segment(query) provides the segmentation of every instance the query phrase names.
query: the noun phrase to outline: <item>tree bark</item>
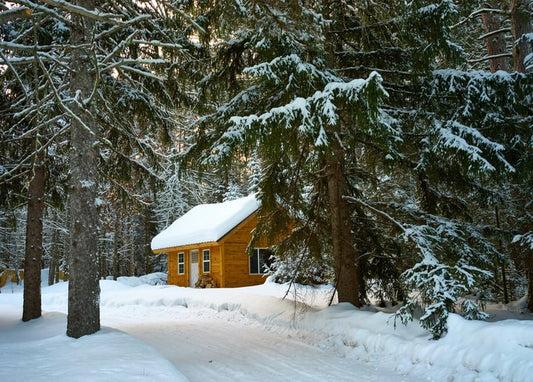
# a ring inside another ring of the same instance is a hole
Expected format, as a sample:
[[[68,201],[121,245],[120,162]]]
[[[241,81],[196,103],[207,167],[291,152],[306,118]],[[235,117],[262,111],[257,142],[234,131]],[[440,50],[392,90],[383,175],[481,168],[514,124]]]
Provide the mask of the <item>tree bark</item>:
[[[67,328],[67,335],[76,338],[96,332],[100,329],[100,316],[99,301],[100,295],[98,271],[98,229],[98,215],[95,202],[97,194],[97,165],[98,158],[96,125],[92,112],[91,92],[96,81],[96,70],[91,59],[91,49],[94,25],[94,21],[86,17],[72,14],[73,26],[71,30],[71,45],[74,47],[71,54],[71,70],[70,89],[72,96],[78,98],[70,106],[77,118],[72,118],[71,127],[70,176],[69,182],[70,230],[70,267]],[[95,10],[95,2],[79,0],[73,3],[89,10]]]
[[[508,52],[505,36],[506,31],[502,30],[503,24],[501,15],[489,12],[482,12],[481,17],[485,30],[486,34],[489,34],[486,38],[487,53],[488,57],[494,57],[489,60],[491,73],[493,73],[499,70],[510,72],[511,66],[509,57],[501,56]],[[483,6],[490,9],[498,9],[499,7],[494,0],[492,1],[487,1]],[[490,34],[492,32],[497,32],[494,34]]]
[[[351,226],[350,209],[347,200],[344,198],[348,191],[348,187],[344,172],[344,154],[339,142],[335,140],[332,144],[332,154],[327,160],[327,181],[332,234],[333,253],[335,261],[336,285],[339,302],[348,302],[358,307],[361,307],[360,294],[360,279],[357,255],[354,246],[353,235],[351,231]]]
[[[144,225],[144,240],[143,244],[144,254],[144,273],[148,274],[153,272],[153,267],[152,260],[153,254],[150,245],[151,239],[156,233],[156,231],[152,211],[152,207],[147,207],[143,215]]]
[[[27,209],[26,239],[24,269],[23,308],[22,320],[27,321],[41,317],[41,269],[43,246],[43,239],[42,235],[43,227],[43,217],[45,186],[44,150],[40,150],[35,156],[32,168],[32,175],[29,184],[29,199]],[[39,150],[39,141],[37,136],[35,141],[36,150]]]
[[[509,303],[509,295],[508,291],[506,271],[505,267],[506,265],[504,261],[500,262],[502,278],[502,283],[504,298],[504,303],[507,304]],[[496,226],[499,230],[501,227],[498,207],[496,204],[495,208],[495,212]],[[503,241],[501,237],[501,235],[498,240],[498,250],[503,253]],[[496,282],[499,279],[495,278]]]
[[[527,268],[528,288],[528,310],[533,313],[533,254],[529,252],[529,255],[526,261]]]
[[[513,49],[514,69],[518,72],[525,73],[527,70],[525,63],[525,58],[532,53],[530,42],[524,38],[525,35],[533,32],[532,18],[533,4],[530,0],[511,0],[510,12],[511,26],[511,32],[514,44]],[[528,280],[528,310],[533,313],[533,254],[528,253],[525,263],[526,267],[526,273]]]
[[[525,73],[526,71],[525,58],[532,52],[530,42],[523,37],[529,33],[533,32],[532,23],[532,18],[531,13],[533,10],[528,10],[528,4],[531,0],[511,0],[511,7],[510,12],[511,16],[511,33],[513,37],[513,49],[514,69],[518,72]],[[533,8],[533,4],[530,4],[529,7]]]
[[[115,222],[113,240],[113,260],[112,264],[113,280],[117,280],[120,275],[121,277],[120,266],[120,256],[119,251],[121,244],[121,231],[122,233],[121,216],[120,210],[115,217]]]
[[[53,285],[56,281],[58,277],[59,269],[59,257],[60,259],[59,250],[59,233],[57,229],[53,229],[51,240],[50,261],[49,270],[48,285]],[[54,211],[52,219],[57,222],[57,215]]]

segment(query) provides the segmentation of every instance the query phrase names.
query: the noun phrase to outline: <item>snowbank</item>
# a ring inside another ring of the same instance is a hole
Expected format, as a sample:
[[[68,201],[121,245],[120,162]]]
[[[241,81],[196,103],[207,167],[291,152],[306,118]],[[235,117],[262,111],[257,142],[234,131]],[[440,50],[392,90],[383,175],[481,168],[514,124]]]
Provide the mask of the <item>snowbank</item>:
[[[150,346],[120,331],[108,328],[104,328],[96,334],[75,339],[66,336],[66,315],[62,313],[44,313],[41,318],[24,323],[21,320],[21,308],[1,304],[0,330],[0,375],[2,380],[45,381],[55,380],[74,381],[153,381],[186,382],[187,380],[174,366]]]
[[[132,276],[122,276],[117,278],[117,281],[123,284],[133,287],[145,284],[150,285],[166,285],[168,276],[167,273],[161,272],[157,272],[138,277]]]
[[[107,325],[119,328],[146,325],[155,328],[171,325],[178,327],[180,322],[209,320],[208,332],[214,330],[213,322],[227,322],[244,328],[254,325],[274,334],[292,338],[346,359],[342,364],[350,371],[359,362],[375,366],[377,371],[387,369],[404,380],[461,381],[530,381],[533,374],[533,321],[510,319],[493,322],[467,321],[455,314],[449,315],[449,332],[443,339],[436,341],[415,322],[405,326],[399,323],[395,326],[394,318],[391,314],[361,310],[349,304],[338,304],[327,308],[332,291],[327,288],[297,287],[283,299],[287,287],[269,282],[259,286],[233,289],[198,289],[159,285],[160,275],[151,275],[144,278],[121,278],[117,281],[102,280],[101,307],[103,320]],[[20,291],[0,294],[0,370],[7,375],[18,375],[30,380],[46,380],[38,376],[85,377],[95,380],[134,380],[181,381],[185,378],[151,347],[118,331],[106,328],[96,335],[74,340],[65,336],[65,322],[67,282],[43,288],[43,309],[48,312],[41,319],[24,324],[20,322],[22,300]],[[242,375],[253,375],[253,365],[248,365],[243,354]],[[305,358],[306,354],[294,354],[295,359]],[[30,370],[27,364],[38,365]]]
[[[391,365],[401,374],[419,374],[431,369],[431,378],[438,381],[447,379],[451,376],[457,381],[471,381],[477,379],[483,381],[530,381],[533,374],[533,320],[505,320],[493,323],[477,321],[468,321],[455,314],[451,314],[448,321],[449,331],[446,337],[438,341],[431,340],[431,335],[414,322],[406,326],[395,322],[392,314],[360,310],[349,304],[340,304],[326,308],[330,293],[327,289],[300,287],[296,292],[292,291],[284,301],[279,299],[286,293],[286,286],[270,283],[255,287],[206,290],[172,287],[160,287],[156,294],[151,287],[137,287],[134,295],[116,296],[102,299],[103,306],[111,304],[115,307],[132,304],[143,305],[181,306],[192,311],[211,310],[230,320],[238,320],[241,315],[257,321],[270,330],[283,331],[296,330],[299,338],[321,348],[332,350],[345,357],[369,361],[378,359]],[[311,301],[315,308],[304,305],[304,301]]]

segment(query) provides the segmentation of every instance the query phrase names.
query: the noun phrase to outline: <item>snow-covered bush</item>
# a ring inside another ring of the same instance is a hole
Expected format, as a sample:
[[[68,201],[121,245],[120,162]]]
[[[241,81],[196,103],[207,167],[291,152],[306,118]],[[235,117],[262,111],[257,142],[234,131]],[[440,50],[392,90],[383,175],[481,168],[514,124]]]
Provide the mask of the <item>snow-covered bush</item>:
[[[315,258],[304,252],[295,255],[285,254],[283,256],[273,255],[273,261],[269,268],[269,273],[273,276],[274,282],[281,283],[293,282],[304,285],[313,285],[326,284],[332,282],[333,276],[333,269],[328,260],[327,256],[323,254],[322,258]]]
[[[167,285],[167,277],[168,277],[167,273],[161,272],[155,272],[149,274],[137,277],[135,276],[122,276],[117,278],[117,281],[123,284],[133,287],[146,284],[149,285]]]

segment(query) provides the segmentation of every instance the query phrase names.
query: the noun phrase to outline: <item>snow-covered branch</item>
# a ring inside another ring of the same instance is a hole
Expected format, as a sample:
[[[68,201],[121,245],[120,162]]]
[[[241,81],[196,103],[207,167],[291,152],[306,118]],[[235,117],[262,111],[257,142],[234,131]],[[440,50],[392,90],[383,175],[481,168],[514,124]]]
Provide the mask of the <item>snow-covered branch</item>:
[[[486,56],[476,59],[469,59],[468,62],[472,63],[476,63],[480,62],[487,61],[499,58],[510,57],[512,57],[512,53],[503,53],[499,54]]]
[[[50,6],[57,8],[63,9],[69,12],[95,20],[103,22],[114,23],[121,23],[119,20],[123,17],[122,15],[106,13],[97,12],[89,10],[83,7],[75,5],[67,1],[59,0],[40,0],[44,3]]]
[[[0,25],[6,24],[7,22],[23,18],[29,18],[33,15],[30,9],[26,7],[17,7],[11,9],[5,10],[0,12]]]
[[[403,224],[388,213],[384,211],[374,207],[368,203],[359,198],[352,197],[348,196],[344,197],[351,202],[355,202],[359,204],[373,212],[383,217],[384,217],[390,222],[400,229],[405,233],[407,233],[407,229]]]
[[[511,28],[507,27],[506,28],[502,28],[488,32],[478,37],[479,40],[485,39],[487,38],[498,34],[507,33],[511,32]]]
[[[116,65],[116,67],[120,70],[124,70],[132,72],[145,77],[153,79],[160,82],[164,82],[165,79],[151,72],[143,70],[124,64],[121,63],[120,65]]]

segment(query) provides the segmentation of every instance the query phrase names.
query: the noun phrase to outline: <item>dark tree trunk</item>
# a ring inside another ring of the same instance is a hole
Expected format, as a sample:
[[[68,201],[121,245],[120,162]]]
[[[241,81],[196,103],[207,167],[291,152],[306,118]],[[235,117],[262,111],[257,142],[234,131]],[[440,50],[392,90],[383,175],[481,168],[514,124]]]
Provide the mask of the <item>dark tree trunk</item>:
[[[41,317],[41,269],[43,246],[42,229],[43,231],[43,217],[45,186],[44,150],[40,150],[35,156],[32,171],[32,175],[29,184],[29,198],[27,210],[26,243],[25,251],[24,272],[23,307],[23,313],[22,320],[27,321]],[[36,150],[38,150],[38,138],[36,138]]]
[[[115,222],[113,240],[113,258],[112,267],[113,277],[116,281],[118,277],[121,276],[120,263],[120,257],[121,235],[122,230],[121,217],[121,213],[117,211],[117,215],[115,217]]]
[[[332,150],[334,154],[327,161],[327,179],[332,235],[333,254],[335,261],[336,283],[339,302],[348,302],[358,307],[361,307],[360,296],[360,279],[357,255],[353,245],[353,235],[351,231],[351,226],[350,209],[346,199],[344,197],[347,195],[348,187],[344,172],[344,156],[343,151],[338,142],[334,141]]]
[[[507,304],[509,303],[509,296],[508,289],[506,272],[505,265],[505,261],[501,261],[503,262],[500,262],[502,278],[502,283],[504,298],[504,303]],[[495,212],[496,226],[499,230],[501,227],[500,222],[499,211],[498,206],[495,206]],[[503,246],[503,241],[501,237],[501,235],[498,240],[498,249],[502,254],[504,249]],[[496,282],[499,279],[495,278]]]
[[[59,270],[58,266],[57,261],[53,256],[50,260],[49,271],[48,280],[48,284],[49,286],[54,284],[56,279],[56,276]]]
[[[144,218],[144,241],[143,245],[144,251],[144,257],[145,261],[144,266],[144,270],[145,274],[153,273],[153,267],[152,260],[153,254],[150,246],[151,238],[157,233],[156,228],[154,222],[152,211],[152,207],[147,207],[143,216]]]
[[[511,7],[510,11],[511,17],[511,32],[514,44],[513,49],[514,69],[518,72],[526,73],[526,67],[523,59],[532,52],[530,44],[528,40],[523,37],[527,34],[533,32],[531,11],[528,8],[528,4],[531,0],[511,0]]]
[[[530,253],[528,258],[526,262],[527,266],[528,288],[528,310],[533,313],[533,254]]]
[[[58,277],[59,269],[59,261],[60,257],[59,252],[59,233],[56,228],[52,233],[51,243],[49,273],[48,281],[48,285],[53,285],[56,281]],[[55,217],[57,214],[52,215]]]
[[[493,57],[489,60],[491,73],[500,70],[509,72],[511,70],[510,59],[506,54],[508,54],[506,39],[505,35],[508,30],[503,30],[503,24],[502,15],[490,12],[484,12],[481,16],[487,37],[485,37],[488,57]],[[489,1],[484,4],[485,7],[492,9],[497,9],[500,7],[493,1]]]
[[[525,73],[527,69],[524,60],[532,51],[530,43],[524,36],[529,33],[533,32],[532,16],[533,6],[529,0],[511,0],[510,10],[511,28],[511,32],[514,43],[513,48],[514,69],[518,72]],[[526,269],[526,273],[528,280],[528,307],[529,311],[533,312],[533,254],[529,253],[525,261]]]
[[[99,288],[97,245],[98,239],[98,216],[95,202],[97,194],[97,134],[90,97],[96,79],[91,50],[94,22],[90,19],[72,14],[73,26],[71,30],[71,45],[76,47],[71,54],[71,75],[70,89],[72,96],[77,95],[78,101],[70,105],[77,118],[71,118],[71,138],[69,200],[71,218],[70,225],[70,268],[67,329],[67,335],[76,338],[96,332],[100,329]],[[75,4],[90,10],[95,8],[94,1],[77,0]]]

